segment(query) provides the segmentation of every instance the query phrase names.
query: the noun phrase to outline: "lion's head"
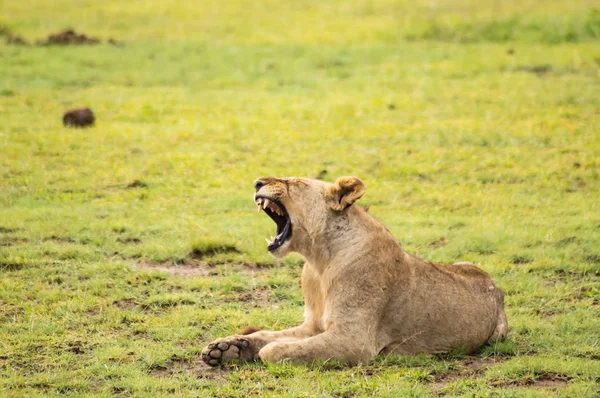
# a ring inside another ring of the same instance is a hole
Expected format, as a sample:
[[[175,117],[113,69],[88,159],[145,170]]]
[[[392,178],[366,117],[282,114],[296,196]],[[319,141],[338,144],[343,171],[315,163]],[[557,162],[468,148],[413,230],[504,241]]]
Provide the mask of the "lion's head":
[[[257,179],[254,184],[256,192],[254,197],[259,213],[262,209],[276,224],[276,236],[268,242],[268,251],[276,257],[283,257],[293,251],[301,252],[324,235],[330,224],[345,213],[352,204],[364,194],[365,187],[362,181],[356,177],[340,177],[333,184],[313,179],[291,177],[286,178],[265,177]]]

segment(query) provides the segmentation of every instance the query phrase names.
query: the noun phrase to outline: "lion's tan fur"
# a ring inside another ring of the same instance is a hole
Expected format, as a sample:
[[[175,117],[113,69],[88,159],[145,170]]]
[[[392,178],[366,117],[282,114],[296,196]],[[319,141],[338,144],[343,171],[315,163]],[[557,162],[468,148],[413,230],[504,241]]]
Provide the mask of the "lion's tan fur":
[[[332,184],[304,178],[262,178],[258,194],[278,201],[284,205],[292,221],[292,236],[272,254],[280,258],[295,250],[306,259],[302,275],[302,287],[305,299],[305,321],[301,326],[277,332],[261,331],[242,337],[250,343],[240,358],[258,358],[270,362],[285,360],[302,363],[333,358],[351,364],[367,362],[380,353],[414,354],[419,353],[439,353],[456,349],[475,350],[487,342],[502,339],[507,331],[507,322],[503,307],[503,295],[486,273],[468,262],[445,265],[419,259],[403,250],[388,230],[361,207],[352,204],[365,193],[364,183],[355,177],[342,177]],[[215,342],[232,342],[241,336],[232,336]]]

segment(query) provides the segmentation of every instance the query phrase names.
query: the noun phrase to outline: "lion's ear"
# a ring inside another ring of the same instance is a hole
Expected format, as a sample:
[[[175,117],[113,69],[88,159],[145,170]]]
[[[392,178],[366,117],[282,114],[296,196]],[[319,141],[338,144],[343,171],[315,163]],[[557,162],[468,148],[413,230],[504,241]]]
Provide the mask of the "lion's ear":
[[[352,205],[357,200],[365,194],[365,185],[358,177],[340,177],[331,185],[327,189],[326,194],[329,205],[333,210],[341,211]]]

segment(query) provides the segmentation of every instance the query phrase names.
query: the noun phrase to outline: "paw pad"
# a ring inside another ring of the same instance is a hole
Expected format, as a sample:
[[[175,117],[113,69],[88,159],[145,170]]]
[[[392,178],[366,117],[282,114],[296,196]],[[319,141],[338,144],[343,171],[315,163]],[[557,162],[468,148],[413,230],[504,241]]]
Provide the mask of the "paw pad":
[[[204,362],[211,366],[216,366],[225,361],[245,360],[249,360],[253,359],[253,355],[247,350],[250,345],[248,340],[238,339],[228,341],[214,342],[208,345],[202,352],[201,357]]]

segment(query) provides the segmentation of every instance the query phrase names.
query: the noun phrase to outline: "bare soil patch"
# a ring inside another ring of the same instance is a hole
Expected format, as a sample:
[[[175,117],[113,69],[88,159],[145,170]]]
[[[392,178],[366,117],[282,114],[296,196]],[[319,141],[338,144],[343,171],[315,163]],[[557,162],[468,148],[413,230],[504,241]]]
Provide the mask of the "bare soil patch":
[[[554,389],[566,386],[571,379],[571,377],[569,376],[552,372],[545,372],[532,377],[527,377],[517,380],[499,380],[491,382],[490,385],[494,386],[511,387],[509,386],[518,387],[533,387],[545,389]]]
[[[121,237],[117,239],[117,242],[124,244],[141,244],[142,242],[142,240],[138,238],[134,237]]]
[[[0,237],[0,247],[7,247],[21,245],[27,244],[28,240],[26,238],[22,237],[17,237],[8,236],[4,237]]]
[[[140,180],[134,180],[134,181],[130,183],[125,187],[128,189],[144,188],[148,188],[148,184]]]
[[[522,66],[517,66],[515,69],[516,71],[532,73],[532,74],[536,74],[538,76],[542,76],[552,71],[552,66],[550,65],[520,65]]]
[[[435,379],[429,386],[440,395],[445,386],[459,379],[472,379],[481,377],[486,369],[506,360],[504,357],[489,357],[485,358],[470,356],[461,360],[460,362],[461,368],[440,374],[434,374]]]
[[[268,269],[273,268],[273,264],[267,263],[258,263],[244,262],[240,263],[232,262],[229,264],[238,264],[250,271],[263,271]]]
[[[42,41],[38,41],[38,45],[85,45],[96,44],[100,43],[100,40],[82,33],[77,33],[71,29],[67,29],[53,34],[48,35],[47,39]]]
[[[229,298],[224,300],[224,302],[242,302],[255,308],[265,307],[270,305],[271,301],[269,297],[269,293],[270,289],[265,286],[261,286],[251,290],[242,292],[234,298]]]
[[[6,234],[10,233],[14,233],[19,231],[23,229],[18,228],[14,228],[8,227],[0,226],[0,233]]]
[[[587,263],[596,264],[600,264],[600,254],[594,253],[592,254],[587,254],[583,257],[584,259]]]
[[[123,299],[118,301],[117,301],[114,303],[118,308],[128,310],[135,308],[137,305],[134,300],[130,299]]]
[[[446,237],[442,237],[438,239],[437,239],[429,244],[429,247],[435,248],[439,248],[444,246],[446,245],[448,241]]]
[[[7,271],[16,271],[20,270],[25,267],[25,263],[19,262],[7,261],[0,259],[0,270]]]
[[[523,264],[527,264],[533,262],[533,260],[530,256],[526,255],[514,255],[510,257],[510,261],[511,263],[516,265]]]
[[[55,235],[51,235],[42,239],[44,241],[52,241],[64,243],[77,243],[77,241],[75,238],[69,237],[63,237]]]
[[[25,39],[20,36],[16,35],[8,35],[6,38],[6,45],[28,46],[29,44]]]
[[[200,356],[197,356],[191,360],[176,358],[172,359],[170,363],[165,366],[154,366],[149,369],[149,373],[158,378],[171,377],[178,374],[192,372],[199,378],[214,381],[220,383],[227,382],[226,373],[234,369],[225,365],[221,367],[212,367],[202,361]]]
[[[187,256],[192,259],[202,259],[206,257],[210,257],[218,254],[222,254],[241,253],[235,246],[231,245],[224,244],[224,245],[213,246],[205,248],[197,248],[192,251]]]
[[[138,268],[151,271],[158,271],[165,272],[172,275],[197,276],[216,276],[220,274],[220,270],[216,267],[219,265],[231,265],[238,266],[242,269],[250,273],[264,271],[272,267],[272,264],[255,263],[247,262],[241,262],[233,260],[217,261],[207,261],[203,260],[204,254],[190,254],[183,260],[169,260],[162,262],[158,262],[150,260],[143,260],[136,264]]]
[[[208,263],[201,261],[192,259],[188,259],[183,263],[179,263],[172,261],[168,261],[161,263],[150,261],[142,261],[136,265],[142,269],[150,271],[159,271],[178,276],[207,276],[216,274],[215,270],[212,270]]]
[[[462,361],[462,365],[467,369],[475,373],[480,373],[484,370],[488,368],[504,362],[507,360],[508,356],[492,356],[483,358],[481,357],[469,356]]]

